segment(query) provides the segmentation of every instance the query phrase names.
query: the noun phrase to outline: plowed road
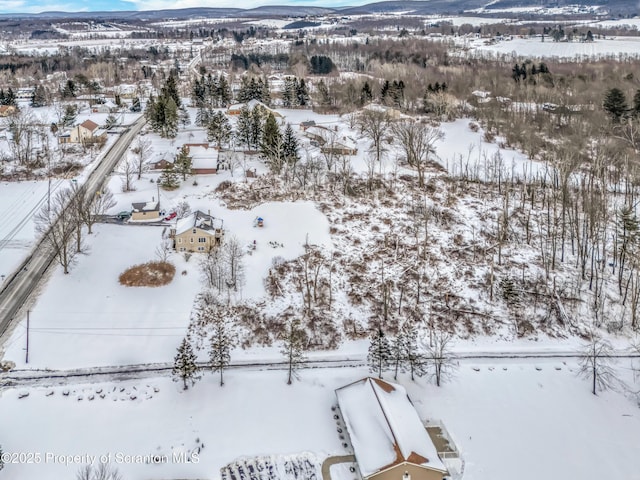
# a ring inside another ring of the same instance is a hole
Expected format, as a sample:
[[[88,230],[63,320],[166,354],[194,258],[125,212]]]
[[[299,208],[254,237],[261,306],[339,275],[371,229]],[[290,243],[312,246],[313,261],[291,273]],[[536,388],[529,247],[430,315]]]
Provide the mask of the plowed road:
[[[29,255],[13,274],[5,282],[0,293],[0,340],[17,317],[19,310],[33,292],[49,267],[55,259],[54,253],[40,240],[34,247]],[[145,119],[142,117],[132,124],[109,149],[99,164],[90,174],[85,184],[86,195],[93,195],[102,188],[108,176],[114,169],[126,151],[145,123]]]

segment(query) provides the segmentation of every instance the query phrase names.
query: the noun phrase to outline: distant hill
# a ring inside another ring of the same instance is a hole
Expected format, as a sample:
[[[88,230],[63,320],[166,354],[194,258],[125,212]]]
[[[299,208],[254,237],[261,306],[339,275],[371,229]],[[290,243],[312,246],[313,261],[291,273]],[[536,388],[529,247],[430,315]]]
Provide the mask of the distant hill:
[[[141,20],[184,19],[204,17],[217,18],[234,17],[238,18],[253,17],[301,17],[337,13],[345,16],[354,15],[408,12],[418,15],[439,14],[456,14],[475,9],[484,8],[486,14],[505,8],[524,7],[558,7],[578,4],[575,0],[540,0],[533,2],[529,0],[391,0],[356,6],[329,8],[299,5],[268,5],[250,9],[232,8],[205,8],[205,7],[148,11],[84,12],[46,12],[35,14],[0,14],[0,18],[65,19],[89,19],[112,20],[134,19]],[[640,13],[639,3],[635,0],[580,0],[579,5],[588,6],[600,6],[609,10],[612,15],[631,15]]]

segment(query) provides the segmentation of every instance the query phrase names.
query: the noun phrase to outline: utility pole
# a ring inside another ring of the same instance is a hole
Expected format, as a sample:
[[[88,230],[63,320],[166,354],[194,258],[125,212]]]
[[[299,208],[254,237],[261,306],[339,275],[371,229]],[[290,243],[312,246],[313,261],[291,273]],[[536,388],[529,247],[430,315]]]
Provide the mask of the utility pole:
[[[29,364],[29,337],[30,317],[30,312],[28,309],[27,314],[27,320],[26,341],[26,356],[25,363]]]

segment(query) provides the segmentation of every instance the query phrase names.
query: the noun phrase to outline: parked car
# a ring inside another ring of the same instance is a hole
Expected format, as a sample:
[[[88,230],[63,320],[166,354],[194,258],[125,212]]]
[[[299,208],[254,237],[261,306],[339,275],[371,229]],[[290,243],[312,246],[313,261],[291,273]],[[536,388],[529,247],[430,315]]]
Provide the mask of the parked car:
[[[125,220],[130,218],[131,216],[131,211],[121,211],[115,216],[120,220]]]
[[[176,212],[172,212],[163,219],[166,221],[170,221],[176,218],[177,214]]]

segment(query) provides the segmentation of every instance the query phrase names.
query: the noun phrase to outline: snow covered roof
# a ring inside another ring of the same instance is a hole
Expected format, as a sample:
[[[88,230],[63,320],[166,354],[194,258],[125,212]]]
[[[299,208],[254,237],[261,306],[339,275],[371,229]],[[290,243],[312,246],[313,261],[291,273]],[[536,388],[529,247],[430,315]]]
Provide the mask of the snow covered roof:
[[[150,201],[152,202],[144,202],[132,203],[133,210],[136,211],[155,211],[159,209],[159,202],[155,201]]]
[[[79,125],[93,132],[95,130],[98,128],[98,124],[97,124],[91,120],[88,119]]]
[[[176,223],[176,235],[179,235],[194,228],[198,228],[210,234],[214,234],[216,229],[222,229],[222,220],[213,217],[198,210],[183,218],[178,220]]]
[[[192,145],[188,147],[192,163],[192,168],[196,169],[203,168],[216,168],[217,166],[219,153],[217,149],[206,147],[199,145]]]
[[[406,462],[446,473],[446,469],[437,454],[437,450],[422,423],[404,388],[399,385],[368,377],[336,390],[336,394],[343,417],[351,439],[358,464],[363,477],[368,477],[376,473],[402,463]]]

